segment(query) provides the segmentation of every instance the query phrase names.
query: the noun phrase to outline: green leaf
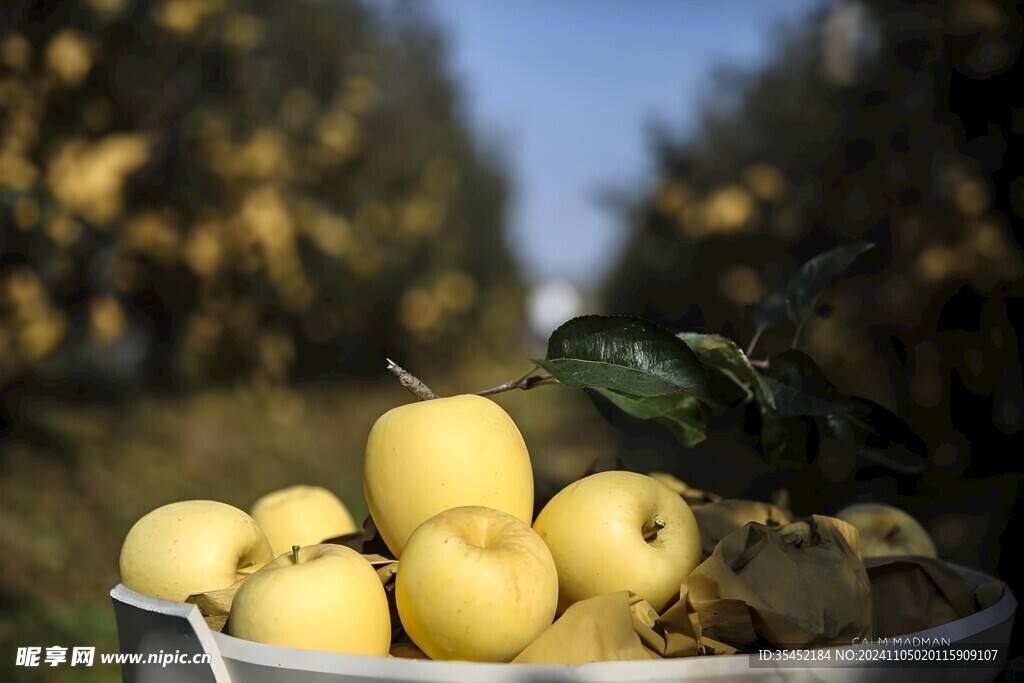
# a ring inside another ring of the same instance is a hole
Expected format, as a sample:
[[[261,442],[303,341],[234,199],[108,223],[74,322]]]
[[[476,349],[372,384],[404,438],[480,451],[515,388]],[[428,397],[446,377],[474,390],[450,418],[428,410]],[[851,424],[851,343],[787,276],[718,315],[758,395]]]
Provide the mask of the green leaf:
[[[792,470],[801,468],[808,463],[810,443],[817,438],[816,425],[812,419],[800,417],[781,417],[772,410],[762,412],[761,438],[759,448],[764,456],[784,469]]]
[[[824,420],[826,429],[837,439],[854,445],[859,455],[894,471],[905,474],[916,474],[924,471],[927,452],[927,445],[904,420],[882,406],[867,399],[850,397],[848,409],[843,412],[826,416]]]
[[[574,318],[555,330],[549,340],[546,358],[533,360],[563,384],[580,388],[607,389],[634,396],[662,396],[683,392],[705,399],[709,398],[706,372],[697,357],[687,344],[667,330],[650,321],[632,317],[591,315]]]
[[[714,398],[722,400],[738,395],[745,403],[755,399],[759,405],[774,408],[774,397],[762,384],[760,375],[750,363],[742,349],[732,340],[720,335],[683,332],[676,335],[681,339],[694,351],[709,374],[709,387]]]
[[[707,435],[707,415],[701,401],[691,394],[683,392],[660,396],[635,396],[608,389],[595,389],[595,391],[625,412],[637,418],[653,420],[665,426],[684,447],[693,446],[705,440]]]
[[[811,416],[819,417],[846,410],[847,401],[838,393],[820,368],[808,354],[795,350],[790,350],[771,357],[769,363],[768,376],[761,379],[774,398],[776,409],[780,417]]]
[[[785,287],[786,297],[786,310],[791,320],[798,325],[804,324],[814,315],[816,301],[825,288],[839,275],[850,267],[860,255],[874,247],[872,243],[858,241],[843,245],[815,257],[804,264],[790,279]]]
[[[824,398],[821,398],[805,393],[771,377],[764,377],[762,381],[773,397],[778,415],[784,418],[788,417],[807,416],[819,417],[841,412],[848,408],[847,403]]]
[[[781,323],[787,319],[787,300],[783,292],[776,291],[771,293],[749,311],[749,317],[756,327],[770,328]]]

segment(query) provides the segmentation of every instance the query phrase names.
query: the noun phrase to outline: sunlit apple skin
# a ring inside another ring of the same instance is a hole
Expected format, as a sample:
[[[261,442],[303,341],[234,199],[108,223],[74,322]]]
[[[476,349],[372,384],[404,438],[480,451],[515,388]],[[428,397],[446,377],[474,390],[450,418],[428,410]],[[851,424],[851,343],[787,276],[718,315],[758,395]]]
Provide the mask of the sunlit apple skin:
[[[355,532],[359,530],[349,511],[337,496],[327,489],[318,486],[296,485],[269,493],[258,499],[252,508],[251,515],[270,541],[275,557],[290,550],[293,545],[304,546],[318,544],[323,541]]]
[[[245,512],[228,504],[207,500],[188,500],[171,503],[155,509],[138,520],[128,533],[122,547],[119,559],[121,582],[130,589],[163,599],[183,601],[190,595],[227,588],[260,568],[273,558],[271,546],[254,520]]]
[[[601,594],[629,589],[645,599],[659,612],[679,594],[681,581],[701,562],[701,538],[695,517],[686,502],[666,485],[646,475],[621,471],[608,471],[589,476],[571,484],[554,496],[539,514],[533,526],[551,551],[559,576],[559,614],[575,602]],[[664,520],[664,527],[656,531],[655,517]]]
[[[504,512],[477,506],[448,509],[424,522],[409,539],[399,565],[395,593],[399,616],[406,632],[417,646],[433,659],[496,662],[509,662],[553,622],[558,598],[558,577],[551,555],[544,543],[528,524]]]
[[[298,549],[297,564],[290,552],[282,555],[245,580],[233,599],[228,626],[230,635],[266,644],[303,649],[385,657],[390,652],[391,626],[387,598],[381,581],[371,564],[356,551],[341,545],[319,544]]]
[[[922,525],[913,517],[903,510],[889,505],[877,503],[867,503],[848,506],[834,516],[859,529],[861,554],[863,558],[907,555],[937,557],[937,551],[933,541]]]
[[[489,399],[473,395],[461,395],[400,406],[387,412],[376,421],[368,437],[364,474],[364,491],[371,516],[383,540],[395,557],[400,557],[407,539],[420,524],[441,511],[455,507],[477,505],[501,510],[529,524],[532,520],[534,493],[533,471],[526,445],[516,425],[503,409]]]

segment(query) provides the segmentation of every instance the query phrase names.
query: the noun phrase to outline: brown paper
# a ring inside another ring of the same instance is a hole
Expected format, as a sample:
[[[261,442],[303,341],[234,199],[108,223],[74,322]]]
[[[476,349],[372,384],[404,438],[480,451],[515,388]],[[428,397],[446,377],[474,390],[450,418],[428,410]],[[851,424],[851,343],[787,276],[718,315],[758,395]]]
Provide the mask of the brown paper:
[[[225,589],[189,595],[185,602],[197,605],[207,624],[212,631],[223,632],[228,618],[234,597],[245,578],[243,578]]]
[[[761,644],[785,648],[851,643],[854,637],[867,638],[871,635],[872,617],[870,584],[863,564],[844,536],[851,531],[832,518],[815,515],[808,519],[777,527],[751,523],[725,536],[708,558],[682,582],[697,610],[705,638],[748,652]]]
[[[631,608],[634,619],[634,628],[646,647],[662,657],[683,657],[704,654],[704,648],[702,644],[701,627],[697,612],[685,588],[679,599],[660,616],[653,609],[650,604],[634,596]]]
[[[774,505],[765,502],[737,499],[722,499],[712,502],[692,507],[701,534],[703,554],[704,558],[710,557],[720,540],[751,521],[770,526],[778,526],[790,523],[792,519],[788,512]]]
[[[942,625],[970,615],[990,606],[1002,597],[1005,586],[1000,582],[989,581],[981,583],[968,582],[945,566],[938,559],[923,557],[897,559],[885,558],[867,558],[865,563],[872,587],[875,637],[882,638],[903,635]]]
[[[594,597],[571,605],[558,619],[514,659],[513,663],[539,663],[573,665],[597,662],[660,659],[658,655],[646,648],[634,627],[634,614],[632,608],[635,598],[627,590]]]

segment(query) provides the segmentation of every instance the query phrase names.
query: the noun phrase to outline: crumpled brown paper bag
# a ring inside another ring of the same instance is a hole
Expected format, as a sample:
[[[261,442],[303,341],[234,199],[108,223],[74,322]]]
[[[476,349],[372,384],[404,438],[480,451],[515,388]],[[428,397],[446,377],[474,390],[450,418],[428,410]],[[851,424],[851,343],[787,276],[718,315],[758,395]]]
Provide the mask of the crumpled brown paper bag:
[[[840,520],[815,515],[810,518],[779,527],[751,523],[725,536],[711,555],[684,580],[683,586],[696,608],[705,638],[745,651],[765,645],[787,648],[835,644],[849,644],[854,637],[867,638],[871,636],[872,620],[871,588],[865,568],[858,555],[856,530]]]
[[[880,638],[903,635],[942,625],[970,615],[995,604],[1003,595],[1006,585],[999,581],[973,582],[966,581],[943,564],[940,560],[926,557],[898,558],[866,558],[864,562],[871,583],[874,613],[874,636]]]
[[[573,665],[595,662],[660,659],[659,655],[646,648],[635,628],[633,605],[640,601],[629,591],[620,591],[590,598],[571,605],[557,620],[514,659],[512,663],[539,663]],[[650,604],[643,602],[649,610]],[[639,607],[640,614],[645,608]]]

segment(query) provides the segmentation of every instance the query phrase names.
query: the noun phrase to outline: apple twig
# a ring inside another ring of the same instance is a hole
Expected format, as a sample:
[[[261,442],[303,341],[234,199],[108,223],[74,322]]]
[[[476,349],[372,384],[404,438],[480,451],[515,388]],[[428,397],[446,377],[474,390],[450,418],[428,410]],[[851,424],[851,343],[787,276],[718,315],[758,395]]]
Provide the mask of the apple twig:
[[[749,343],[745,353],[748,357],[752,354],[756,347],[759,340],[768,327],[765,323],[757,327],[752,338]]]
[[[476,395],[485,396],[512,390],[519,389],[527,390],[542,383],[550,383],[549,381],[554,379],[552,375],[548,374],[542,374],[538,375],[530,375],[495,386],[490,388],[475,392]]]
[[[418,378],[407,371],[390,359],[386,359],[388,364],[387,368],[391,373],[397,377],[400,383],[420,400],[423,401],[439,398],[439,395],[434,392]]]
[[[541,384],[558,382],[552,375],[544,373],[535,375],[531,374],[537,367],[537,365],[520,378],[506,382],[500,385],[472,393],[479,396],[486,396],[516,389],[521,389],[525,390]],[[439,398],[438,394],[434,392],[417,377],[397,364],[392,359],[386,359],[388,364],[387,369],[398,379],[400,383],[420,400],[424,401]]]

